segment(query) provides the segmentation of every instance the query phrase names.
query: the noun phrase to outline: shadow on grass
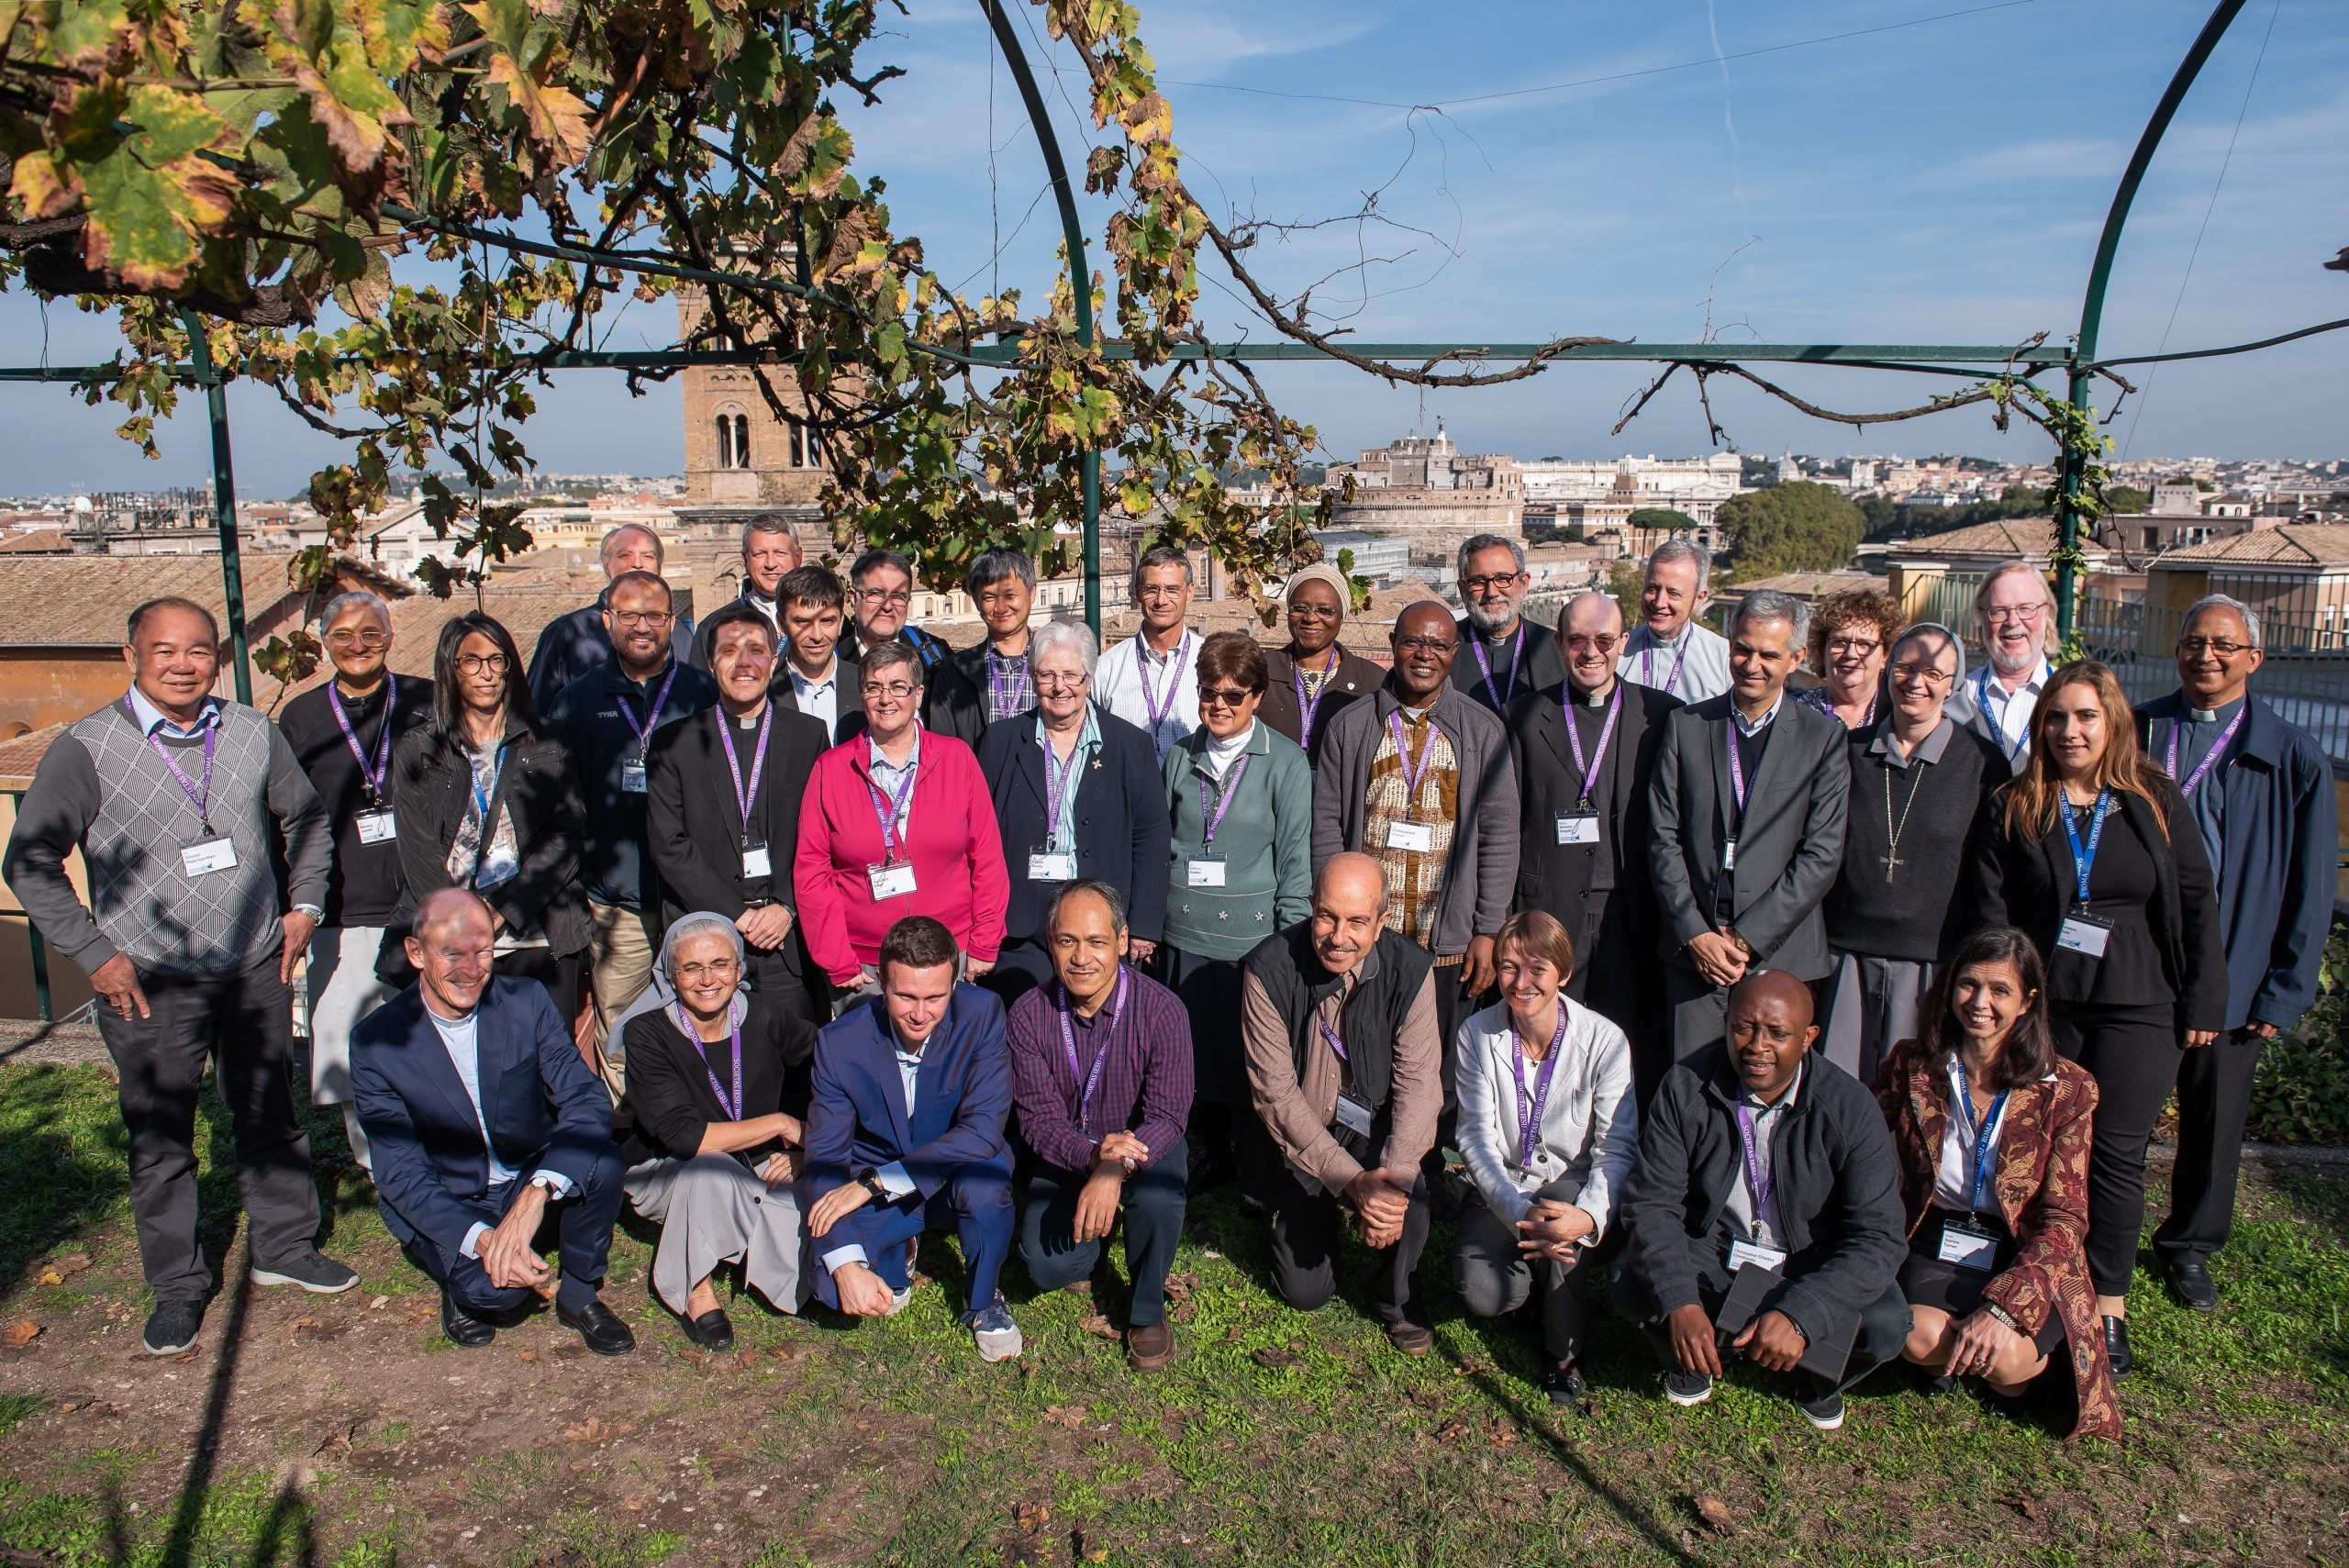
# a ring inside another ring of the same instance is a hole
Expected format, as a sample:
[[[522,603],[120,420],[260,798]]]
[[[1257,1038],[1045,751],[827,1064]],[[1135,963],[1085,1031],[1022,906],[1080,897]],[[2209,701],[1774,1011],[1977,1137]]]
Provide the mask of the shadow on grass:
[[[122,1202],[128,1140],[109,1101],[95,1115],[90,1083],[100,1075],[95,1068],[30,1066],[17,1070],[0,1104],[0,1188],[9,1198],[0,1208],[0,1285],[17,1281],[28,1264],[83,1233]]]

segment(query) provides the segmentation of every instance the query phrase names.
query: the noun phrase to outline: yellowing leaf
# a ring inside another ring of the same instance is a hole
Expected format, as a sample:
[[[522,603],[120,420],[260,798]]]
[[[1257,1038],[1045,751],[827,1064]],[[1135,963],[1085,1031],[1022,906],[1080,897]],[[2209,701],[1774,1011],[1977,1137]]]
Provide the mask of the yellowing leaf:
[[[54,161],[44,152],[28,152],[17,157],[9,194],[23,205],[27,218],[36,220],[52,216],[69,207],[78,194],[73,186],[61,180]]]
[[[83,234],[83,260],[94,269],[114,271],[135,288],[173,288],[184,282],[199,251],[200,238],[226,221],[237,189],[233,177],[201,154],[231,138],[228,126],[194,96],[156,86],[133,88],[116,118],[95,124],[97,116],[109,114],[120,101],[98,88],[77,95],[70,137],[79,156],[89,221]]]
[[[533,137],[558,156],[560,167],[575,164],[584,157],[590,139],[584,100],[553,81],[565,60],[551,30],[536,23],[528,0],[477,0],[462,6],[491,39],[487,80],[504,88],[528,118]]]

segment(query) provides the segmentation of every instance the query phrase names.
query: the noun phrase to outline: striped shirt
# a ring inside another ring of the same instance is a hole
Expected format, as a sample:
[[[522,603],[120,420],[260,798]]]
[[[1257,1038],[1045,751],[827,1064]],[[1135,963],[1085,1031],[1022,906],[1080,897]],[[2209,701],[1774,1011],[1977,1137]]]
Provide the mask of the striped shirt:
[[[1385,864],[1388,889],[1386,926],[1424,946],[1432,946],[1432,926],[1442,896],[1444,875],[1460,806],[1457,762],[1450,739],[1421,712],[1415,720],[1408,709],[1397,709],[1412,758],[1419,770],[1416,796],[1406,787],[1404,759],[1397,751],[1392,724],[1384,730],[1371,766],[1365,803],[1365,847]],[[1420,852],[1387,847],[1389,824],[1408,821],[1428,826],[1431,836],[1430,851]]]

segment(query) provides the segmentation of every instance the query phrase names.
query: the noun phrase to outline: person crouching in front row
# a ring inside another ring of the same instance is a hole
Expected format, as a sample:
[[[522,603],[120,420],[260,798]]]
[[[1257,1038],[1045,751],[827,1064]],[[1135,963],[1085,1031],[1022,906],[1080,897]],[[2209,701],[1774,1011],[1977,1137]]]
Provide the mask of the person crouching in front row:
[[[926,916],[908,916],[887,929],[875,958],[880,995],[851,1007],[821,1032],[817,1045],[807,1144],[807,1229],[817,1257],[816,1293],[825,1305],[854,1317],[893,1316],[910,1301],[914,1245],[926,1230],[953,1223],[958,1229],[969,1286],[963,1319],[984,1361],[1017,1358],[1024,1345],[996,1283],[1014,1240],[1011,1162],[1006,1129],[1013,1084],[1003,1006],[992,994],[960,980],[963,957],[944,923]]]
[[[1782,970],[1750,972],[1729,993],[1727,1040],[1689,1056],[1668,1073],[1642,1119],[1641,1149],[1618,1211],[1628,1242],[1613,1287],[1617,1308],[1643,1328],[1667,1371],[1664,1391],[1672,1404],[1691,1407],[1709,1399],[1727,1347],[1775,1373],[1803,1373],[1808,1387],[1796,1400],[1812,1427],[1828,1431],[1842,1425],[1844,1388],[1902,1351],[1911,1318],[1895,1279],[1906,1249],[1896,1151],[1879,1108],[1852,1075],[1809,1051],[1817,1037],[1809,986]]]

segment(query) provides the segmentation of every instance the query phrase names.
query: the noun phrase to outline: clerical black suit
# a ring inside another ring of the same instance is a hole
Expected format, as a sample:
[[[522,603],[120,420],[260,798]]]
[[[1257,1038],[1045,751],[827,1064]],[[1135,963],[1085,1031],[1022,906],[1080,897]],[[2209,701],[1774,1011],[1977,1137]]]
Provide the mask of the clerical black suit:
[[[1495,713],[1501,713],[1519,696],[1564,684],[1567,675],[1554,632],[1520,617],[1511,636],[1496,641],[1484,637],[1467,617],[1455,619],[1455,634],[1460,642],[1451,670],[1451,684]],[[1480,648],[1491,668],[1489,683],[1476,656]]]

